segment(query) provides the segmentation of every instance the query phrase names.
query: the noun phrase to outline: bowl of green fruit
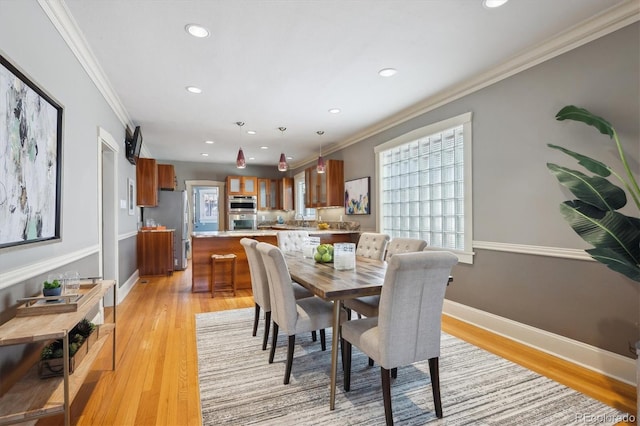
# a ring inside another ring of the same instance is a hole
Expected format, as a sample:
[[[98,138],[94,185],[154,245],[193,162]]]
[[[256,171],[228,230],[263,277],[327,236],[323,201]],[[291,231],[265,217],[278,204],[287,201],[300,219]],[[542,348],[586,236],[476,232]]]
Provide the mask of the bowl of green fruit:
[[[333,253],[334,249],[331,244],[319,244],[316,248],[314,255],[314,261],[321,263],[327,263],[333,261]]]

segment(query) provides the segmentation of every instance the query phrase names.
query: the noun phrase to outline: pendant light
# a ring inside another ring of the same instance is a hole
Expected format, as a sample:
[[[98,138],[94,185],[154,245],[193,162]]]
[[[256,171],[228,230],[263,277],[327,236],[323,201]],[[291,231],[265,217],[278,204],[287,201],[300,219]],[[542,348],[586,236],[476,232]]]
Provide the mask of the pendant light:
[[[325,173],[326,169],[325,163],[323,158],[322,155],[322,142],[320,142],[320,154],[317,161],[317,168],[316,170],[318,174],[322,174]],[[320,136],[324,135],[324,131],[317,131],[316,133]]]
[[[246,163],[245,158],[242,147],[240,147],[240,148],[237,155],[236,162],[236,166],[238,169],[242,169],[246,168]],[[241,129],[244,124],[246,123],[239,121],[235,123],[235,124]],[[240,129],[240,136],[241,138],[242,133]]]
[[[288,170],[288,166],[284,152],[281,152],[278,164],[278,169],[280,172],[284,172]],[[282,136],[284,137],[284,131],[286,131],[286,127],[279,127],[278,129],[282,132]]]

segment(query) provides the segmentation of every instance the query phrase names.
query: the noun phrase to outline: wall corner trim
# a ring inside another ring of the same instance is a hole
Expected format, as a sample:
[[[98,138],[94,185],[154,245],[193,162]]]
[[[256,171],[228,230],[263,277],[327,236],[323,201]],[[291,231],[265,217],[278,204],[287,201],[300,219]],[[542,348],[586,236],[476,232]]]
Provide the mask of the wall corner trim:
[[[634,386],[636,385],[636,369],[635,360],[562,336],[471,307],[445,299],[443,313],[447,315],[525,345],[565,360],[572,363]]]

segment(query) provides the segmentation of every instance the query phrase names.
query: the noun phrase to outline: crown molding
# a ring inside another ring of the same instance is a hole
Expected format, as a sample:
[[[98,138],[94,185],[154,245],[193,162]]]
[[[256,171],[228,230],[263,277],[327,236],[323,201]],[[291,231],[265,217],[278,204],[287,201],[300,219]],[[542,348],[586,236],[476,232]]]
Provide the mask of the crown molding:
[[[412,119],[498,82],[539,64],[611,33],[640,20],[640,0],[627,0],[568,29],[532,48],[519,54],[488,71],[442,91],[368,128],[325,150],[323,154],[327,155],[369,138]],[[316,161],[315,155],[291,165],[294,169]]]
[[[105,99],[124,127],[134,128],[133,122],[106,75],[70,12],[64,0],[38,0],[38,3],[78,60]]]

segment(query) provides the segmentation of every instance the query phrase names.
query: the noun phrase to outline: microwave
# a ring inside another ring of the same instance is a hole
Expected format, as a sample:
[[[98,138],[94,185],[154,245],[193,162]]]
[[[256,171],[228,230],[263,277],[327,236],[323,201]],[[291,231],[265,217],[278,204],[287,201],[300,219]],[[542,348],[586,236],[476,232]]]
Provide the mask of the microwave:
[[[257,230],[257,214],[253,213],[239,213],[235,214],[228,214],[228,229],[232,231],[235,230]]]
[[[227,207],[228,213],[240,212],[247,213],[257,213],[257,196],[228,196],[228,203]]]

